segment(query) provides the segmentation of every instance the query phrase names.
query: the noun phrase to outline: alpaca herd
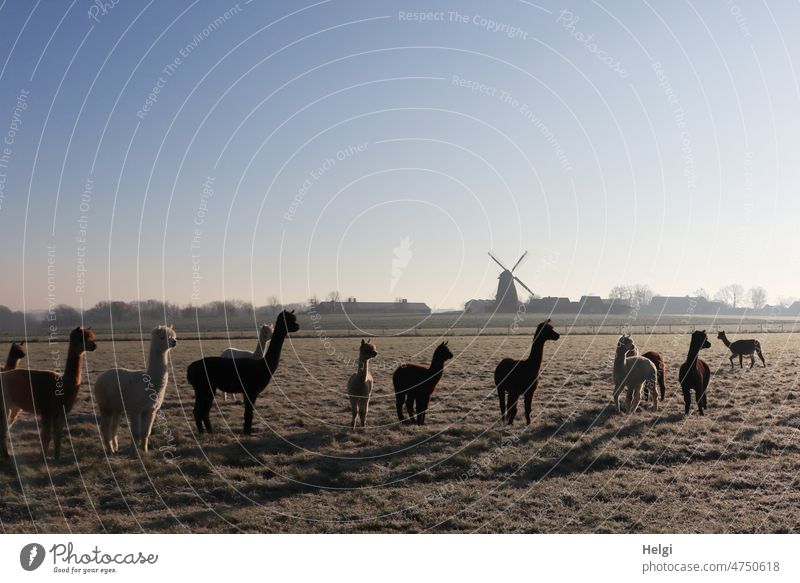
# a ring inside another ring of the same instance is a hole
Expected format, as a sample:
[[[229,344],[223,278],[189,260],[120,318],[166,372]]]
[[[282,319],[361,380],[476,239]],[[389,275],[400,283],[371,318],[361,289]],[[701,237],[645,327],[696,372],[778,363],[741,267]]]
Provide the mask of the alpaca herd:
[[[46,456],[51,438],[54,442],[54,458],[59,459],[63,431],[80,389],[84,354],[98,348],[91,328],[76,327],[71,333],[63,373],[18,368],[19,362],[26,357],[25,342],[12,343],[5,366],[0,369],[0,450],[4,459],[9,457],[8,432],[22,411],[38,415],[42,451]],[[243,434],[251,435],[256,400],[265,390],[277,371],[284,342],[289,335],[300,330],[294,311],[283,311],[278,315],[274,327],[266,324],[260,328],[257,346],[253,352],[229,348],[219,356],[209,356],[193,362],[187,368],[187,379],[195,394],[193,414],[198,432],[213,433],[210,414],[218,389],[225,395],[243,395],[244,409]],[[110,369],[97,376],[92,392],[99,416],[99,427],[102,445],[108,453],[119,452],[118,430],[124,415],[132,437],[131,448],[147,453],[153,425],[164,399],[169,380],[169,352],[178,345],[173,326],[158,325],[152,330],[147,370]],[[625,413],[637,411],[642,398],[652,401],[652,410],[658,410],[658,400],[665,400],[667,363],[659,352],[640,354],[630,334],[623,334],[617,341],[613,363],[613,402],[617,412],[621,412],[620,395],[625,388]],[[538,388],[546,342],[560,339],[549,319],[537,325],[529,354],[525,359],[504,358],[493,371],[502,422],[511,426],[516,416],[518,399],[523,397],[526,423],[530,426],[533,398]],[[430,365],[402,364],[392,375],[397,415],[401,423],[424,424],[431,398],[443,375],[446,363],[454,357],[446,342],[441,342],[434,351]],[[686,361],[679,368],[679,383],[683,392],[685,414],[689,415],[693,390],[699,414],[704,416],[711,369],[700,357],[700,351],[711,347],[706,331],[695,331],[691,335]],[[368,363],[378,355],[377,346],[363,338],[359,347],[357,368],[347,382],[352,429],[365,428],[370,398],[375,384]],[[731,343],[722,330],[717,337],[731,350],[731,367],[736,357],[750,356],[752,369],[756,353],[766,367],[760,344],[757,340],[741,340]],[[404,407],[410,417],[404,418]]]

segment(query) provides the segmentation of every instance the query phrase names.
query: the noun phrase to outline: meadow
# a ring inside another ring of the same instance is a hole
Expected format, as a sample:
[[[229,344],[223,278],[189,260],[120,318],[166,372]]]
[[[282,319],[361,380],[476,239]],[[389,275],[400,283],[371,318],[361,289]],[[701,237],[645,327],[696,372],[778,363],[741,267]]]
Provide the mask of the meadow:
[[[713,370],[707,416],[685,415],[676,373],[687,352],[689,337],[684,334],[633,335],[641,350],[660,350],[668,362],[667,395],[657,412],[644,408],[631,415],[617,414],[611,403],[611,368],[616,335],[573,334],[547,344],[532,425],[501,426],[492,374],[501,357],[527,355],[531,330],[528,326],[509,336],[452,336],[450,346],[456,357],[448,363],[427,415],[425,427],[398,425],[390,374],[400,361],[427,363],[439,338],[432,336],[375,339],[379,353],[371,368],[376,381],[365,432],[351,430],[345,382],[355,369],[358,337],[299,337],[286,341],[278,373],[257,403],[253,437],[241,435],[243,405],[218,399],[211,415],[217,433],[197,435],[192,416],[193,393],[185,378],[186,366],[202,354],[215,355],[230,344],[223,339],[186,340],[178,328],[178,346],[171,352],[172,376],[148,457],[127,449],[131,439],[123,425],[120,454],[104,455],[86,377],[70,421],[62,460],[43,459],[34,418],[25,414],[10,431],[15,458],[0,462],[0,526],[3,532],[258,532],[269,533],[544,532],[549,533],[704,532],[797,532],[800,521],[800,389],[800,339],[795,333],[760,335],[768,367],[731,371],[725,347],[711,334],[712,348],[702,354]],[[96,351],[87,357],[89,383],[102,371],[116,365],[143,369],[148,346],[137,340],[115,340],[100,334]],[[31,343],[23,367],[52,368],[55,356],[48,343]],[[252,348],[254,339],[235,341],[237,348]]]

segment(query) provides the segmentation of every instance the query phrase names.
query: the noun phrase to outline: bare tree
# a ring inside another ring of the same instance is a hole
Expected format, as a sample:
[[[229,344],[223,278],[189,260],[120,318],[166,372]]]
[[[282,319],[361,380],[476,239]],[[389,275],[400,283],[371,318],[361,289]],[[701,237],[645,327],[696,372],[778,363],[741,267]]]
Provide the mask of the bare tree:
[[[277,297],[273,295],[268,297],[267,302],[270,307],[273,317],[277,314],[280,303]]]
[[[615,300],[625,301],[632,307],[637,309],[645,305],[649,304],[653,296],[653,292],[649,286],[640,284],[632,285],[616,285],[609,293],[609,298]]]
[[[756,310],[760,310],[766,305],[768,296],[767,290],[762,287],[758,286],[749,290],[748,294],[752,308]]]
[[[742,300],[744,299],[745,293],[743,286],[739,284],[729,284],[720,289],[715,296],[715,300],[719,301],[730,307],[735,308],[741,307]]]
[[[340,295],[339,291],[336,290],[330,291],[327,296],[327,300],[334,303],[339,303],[340,301]]]
[[[792,305],[796,301],[795,297],[791,296],[778,296],[776,300],[779,307],[787,308]]]
[[[707,301],[710,300],[710,295],[708,291],[701,287],[694,291],[692,294],[693,297],[702,299]]]

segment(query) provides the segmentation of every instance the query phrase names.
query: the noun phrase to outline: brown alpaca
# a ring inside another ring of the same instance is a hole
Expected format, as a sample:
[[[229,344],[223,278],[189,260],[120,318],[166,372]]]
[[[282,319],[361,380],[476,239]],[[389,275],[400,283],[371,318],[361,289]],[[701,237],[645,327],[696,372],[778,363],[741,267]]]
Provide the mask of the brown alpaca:
[[[396,399],[396,406],[398,418],[401,422],[405,421],[403,414],[403,404],[405,403],[409,416],[408,422],[423,425],[425,421],[426,412],[432,395],[442,376],[446,360],[453,359],[453,353],[448,349],[447,342],[443,342],[435,349],[433,357],[429,367],[415,364],[403,364],[393,372],[393,382]]]
[[[700,350],[712,347],[705,331],[694,331],[691,336],[690,346],[686,361],[680,368],[679,377],[684,399],[685,412],[688,416],[691,406],[691,390],[695,391],[698,408],[700,415],[704,415],[704,410],[707,406],[707,390],[710,380],[710,367],[698,357]]]
[[[520,396],[524,396],[526,422],[530,425],[530,419],[532,407],[532,399],[538,387],[539,378],[543,357],[544,343],[549,340],[558,340],[560,336],[553,328],[550,319],[538,325],[534,337],[530,354],[528,358],[523,360],[508,358],[502,360],[496,368],[494,378],[497,389],[502,420],[512,425],[517,411],[517,402]]]
[[[0,381],[4,406],[0,420],[0,439],[2,439],[2,454],[6,459],[9,455],[7,440],[8,430],[22,411],[36,414],[41,418],[40,433],[43,453],[47,453],[51,437],[54,442],[54,455],[57,460],[60,456],[62,433],[67,416],[74,405],[81,384],[83,356],[85,351],[92,351],[96,350],[95,335],[90,328],[77,327],[70,333],[67,357],[63,374],[52,371],[19,369],[0,372]]]
[[[0,371],[9,370],[13,370],[17,368],[20,360],[26,357],[25,346],[25,341],[12,343],[5,365],[0,365]]]

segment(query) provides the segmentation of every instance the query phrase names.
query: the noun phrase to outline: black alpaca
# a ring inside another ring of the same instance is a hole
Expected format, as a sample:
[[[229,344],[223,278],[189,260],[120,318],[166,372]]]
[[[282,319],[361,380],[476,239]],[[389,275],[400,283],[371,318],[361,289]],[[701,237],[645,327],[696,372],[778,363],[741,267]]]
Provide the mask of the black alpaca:
[[[530,354],[528,358],[523,360],[508,358],[502,360],[496,368],[494,378],[497,389],[502,419],[511,426],[517,413],[517,402],[520,396],[524,396],[526,422],[530,425],[530,419],[532,407],[532,399],[538,387],[539,378],[543,357],[544,343],[549,340],[557,340],[561,337],[553,328],[550,319],[538,325],[534,337]]]
[[[245,409],[244,414],[244,433],[248,435],[252,433],[252,424],[255,401],[259,394],[264,391],[278,367],[282,346],[287,335],[299,329],[293,310],[283,312],[277,317],[271,342],[264,358],[258,359],[232,359],[220,357],[206,357],[190,364],[187,371],[187,378],[195,393],[194,415],[198,431],[202,433],[204,429],[209,433],[213,431],[210,422],[209,415],[217,389],[230,393],[243,393]]]
[[[743,356],[749,356],[751,360],[751,364],[749,368],[752,369],[755,364],[755,360],[754,353],[757,354],[764,367],[766,367],[765,359],[761,350],[761,346],[759,341],[754,339],[748,339],[738,340],[731,343],[727,337],[725,331],[720,331],[717,336],[731,352],[730,361],[732,369],[734,369],[734,359],[738,356],[740,368],[743,368]]]
[[[435,350],[429,367],[413,364],[403,364],[393,372],[393,383],[395,392],[397,413],[400,421],[404,422],[403,409],[404,402],[408,413],[410,422],[416,421],[417,425],[423,425],[431,396],[442,376],[445,362],[454,356],[447,346],[448,342],[443,342]]]
[[[690,346],[686,362],[681,365],[679,373],[680,383],[683,393],[685,408],[685,414],[689,414],[691,406],[691,392],[694,388],[699,412],[702,417],[707,406],[707,390],[710,379],[710,368],[699,356],[700,350],[712,347],[705,331],[694,331],[691,336]]]

